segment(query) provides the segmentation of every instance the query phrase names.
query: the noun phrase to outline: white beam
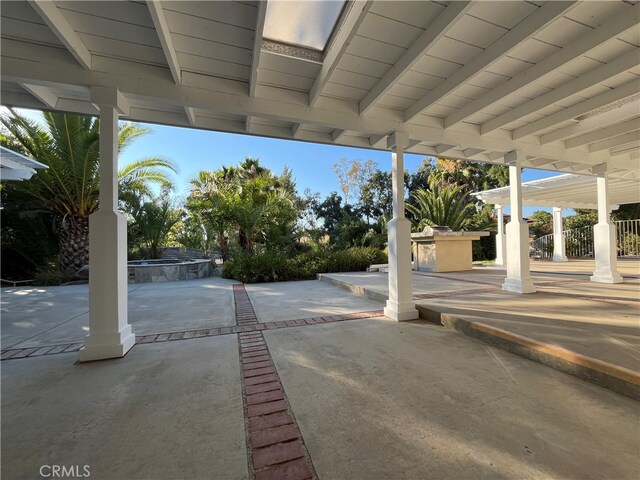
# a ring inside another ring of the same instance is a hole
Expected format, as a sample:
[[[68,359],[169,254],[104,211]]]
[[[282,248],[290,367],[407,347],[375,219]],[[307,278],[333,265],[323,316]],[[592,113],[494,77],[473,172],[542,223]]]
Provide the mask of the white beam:
[[[369,142],[372,147],[378,147],[378,146],[382,147],[382,145],[383,141],[388,137],[385,135],[374,135],[369,138]]]
[[[534,12],[448,78],[431,91],[427,93],[405,111],[405,122],[409,122],[423,111],[481,72],[524,41],[534,35],[550,22],[565,12],[574,5],[574,1],[567,2],[558,1],[545,3]]]
[[[459,146],[457,145],[441,144],[437,144],[439,145],[436,145],[435,150],[438,155],[442,155],[448,151],[455,149]]]
[[[252,126],[252,117],[251,115],[247,115],[245,119],[245,130],[248,134],[251,130]]]
[[[610,150],[610,155],[613,156],[623,155],[628,153],[632,151],[640,149],[640,141],[636,141],[627,145],[621,146],[612,147]]]
[[[517,74],[513,77],[479,98],[465,105],[445,118],[444,124],[446,129],[464,120],[470,116],[493,104],[546,75],[570,61],[581,56],[610,39],[630,29],[635,29],[640,21],[640,5],[635,5],[627,8],[612,17],[592,31],[582,36],[575,41],[543,59],[531,67]]]
[[[260,60],[261,49],[263,38],[263,33],[265,21],[267,1],[265,0],[257,1],[256,24],[254,32],[254,39],[252,55],[252,61],[249,85],[249,96],[254,98],[257,83],[258,71]]]
[[[160,0],[147,0],[147,5],[150,13],[158,36],[175,84],[181,84],[182,80],[181,70],[177,55],[162,5]]]
[[[332,139],[334,142],[338,142],[346,133],[346,130],[342,129],[335,129],[331,134]]]
[[[586,100],[517,129],[513,131],[512,138],[516,140],[543,130],[557,124],[568,120],[631,96],[637,93],[640,86],[637,80],[632,80],[624,84],[609,91]]]
[[[565,149],[574,148],[610,138],[619,135],[640,129],[640,119],[635,118],[630,120],[594,131],[590,133],[575,137],[564,141]]]
[[[33,85],[24,83],[20,86],[28,91],[28,92],[39,100],[49,108],[55,109],[56,105],[58,102],[59,98],[50,88],[40,85]]]
[[[540,135],[540,144],[544,145],[566,138],[588,133],[594,130],[598,130],[604,128],[613,123],[636,117],[640,111],[640,104],[637,102],[630,102],[595,116],[587,118],[572,125],[554,130],[546,134]]]
[[[343,55],[369,10],[373,2],[370,0],[365,1],[361,0],[355,0],[347,4],[348,12],[346,12],[326,52],[321,69],[309,93],[309,105],[313,107],[318,100],[326,84],[329,80]]]
[[[302,123],[294,123],[292,127],[292,131],[291,133],[292,137],[296,138],[300,135],[303,125]]]
[[[486,134],[522,118],[552,105],[557,102],[580,92],[628,70],[640,64],[640,49],[636,48],[624,54],[616,59],[570,81],[540,96],[528,101],[490,120],[481,125],[481,134]]]
[[[588,148],[589,152],[596,152],[612,148],[634,143],[640,140],[640,131],[634,131],[621,135],[597,142],[590,144]]]
[[[514,141],[503,136],[482,135],[469,129],[447,129],[437,126],[424,126],[412,124],[403,124],[399,117],[379,114],[375,111],[363,117],[353,110],[322,107],[309,108],[306,97],[287,95],[251,98],[238,89],[212,77],[206,77],[206,82],[196,85],[174,85],[163,78],[139,78],[123,74],[129,66],[124,62],[96,57],[101,63],[100,71],[96,70],[91,71],[49,63],[43,58],[41,63],[17,57],[3,57],[2,68],[3,80],[24,83],[46,85],[63,84],[86,87],[101,85],[118,88],[124,93],[144,98],[157,103],[160,109],[164,105],[171,106],[192,107],[215,114],[252,115],[294,123],[301,123],[365,133],[369,136],[376,135],[386,135],[397,129],[405,129],[411,138],[425,143],[478,149],[507,152],[515,148],[524,150],[528,156],[566,160],[595,165],[609,158],[605,152],[593,154],[568,150],[561,146],[541,146],[536,138]],[[10,44],[17,52],[21,52],[20,45]],[[363,143],[368,144],[368,139],[363,139]],[[154,121],[148,117],[144,121]]]
[[[440,39],[442,38],[458,19],[465,15],[472,3],[464,0],[457,2],[450,2],[444,10],[427,28],[422,34],[378,82],[361,101],[359,105],[360,114],[364,114],[372,108],[375,104],[395,83],[399,78],[421,59],[424,54]]]
[[[188,121],[190,125],[195,126],[196,124],[196,120],[195,111],[193,107],[185,107],[185,112],[187,116]]]
[[[91,54],[76,32],[59,9],[55,2],[46,0],[30,0],[29,3],[45,22],[62,43],[66,46],[69,51],[84,69],[91,69],[92,59]]]

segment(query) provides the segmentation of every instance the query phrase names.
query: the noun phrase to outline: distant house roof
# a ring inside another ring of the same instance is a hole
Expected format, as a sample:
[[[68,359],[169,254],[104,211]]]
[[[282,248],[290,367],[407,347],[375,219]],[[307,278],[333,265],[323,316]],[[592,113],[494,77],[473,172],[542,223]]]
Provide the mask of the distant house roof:
[[[0,180],[16,180],[20,181],[29,179],[36,173],[36,169],[47,169],[48,166],[25,156],[7,148],[0,146]]]
[[[523,183],[523,205],[528,206],[537,206],[571,208],[597,208],[597,200],[596,177],[568,174]],[[609,178],[611,206],[640,202],[640,189],[637,181],[620,178]],[[510,204],[510,188],[508,186],[471,194],[484,202],[489,204],[506,205]]]

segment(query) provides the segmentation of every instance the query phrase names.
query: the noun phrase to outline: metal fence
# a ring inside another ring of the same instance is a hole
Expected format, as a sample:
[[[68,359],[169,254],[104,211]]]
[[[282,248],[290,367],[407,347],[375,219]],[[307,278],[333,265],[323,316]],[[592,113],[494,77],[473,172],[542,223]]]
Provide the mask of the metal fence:
[[[617,250],[618,256],[640,256],[640,219],[634,220],[624,220],[612,222],[616,230]],[[594,253],[593,227],[587,226],[579,228],[564,231],[566,255],[570,257],[593,257]],[[530,253],[533,258],[552,258],[554,245],[553,238],[553,233],[536,238],[531,245]]]

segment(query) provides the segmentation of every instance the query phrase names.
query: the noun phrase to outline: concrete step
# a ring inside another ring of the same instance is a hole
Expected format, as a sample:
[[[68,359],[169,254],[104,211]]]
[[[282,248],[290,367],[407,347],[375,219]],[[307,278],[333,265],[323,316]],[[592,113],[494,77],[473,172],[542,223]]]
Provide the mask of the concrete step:
[[[543,342],[484,323],[483,318],[450,313],[445,306],[434,306],[416,305],[421,319],[440,325],[494,346],[571,375],[629,397],[640,400],[640,374],[630,369],[581,354],[547,342]],[[361,286],[352,284],[320,274],[319,279],[340,287],[358,295],[382,302],[386,301],[386,295]]]

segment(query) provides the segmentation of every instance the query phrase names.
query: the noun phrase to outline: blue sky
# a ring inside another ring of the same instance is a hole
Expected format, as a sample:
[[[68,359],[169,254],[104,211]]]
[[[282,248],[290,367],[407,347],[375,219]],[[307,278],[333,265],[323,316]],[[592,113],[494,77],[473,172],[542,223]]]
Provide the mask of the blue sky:
[[[178,166],[179,172],[175,176],[176,194],[181,196],[187,193],[189,179],[201,170],[214,170],[223,165],[235,165],[248,156],[260,158],[261,164],[279,174],[286,165],[292,169],[299,193],[308,188],[325,196],[332,191],[339,191],[339,182],[331,167],[343,158],[364,160],[373,159],[382,170],[390,171],[391,161],[389,152],[267,138],[147,124],[142,124],[150,129],[150,134],[135,141],[121,156],[120,161],[125,164],[137,159],[152,156],[159,156],[169,159]],[[415,171],[423,159],[425,155],[406,154],[405,159],[405,168],[410,172]],[[525,169],[523,173],[523,180],[527,181],[552,176],[553,172]],[[532,208],[526,207],[524,213],[527,217],[536,210],[551,210],[538,207]],[[20,110],[33,119],[38,119],[39,113],[35,111]]]

